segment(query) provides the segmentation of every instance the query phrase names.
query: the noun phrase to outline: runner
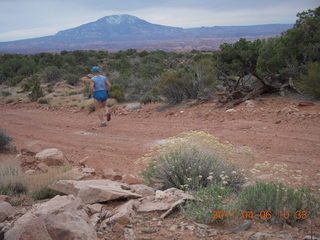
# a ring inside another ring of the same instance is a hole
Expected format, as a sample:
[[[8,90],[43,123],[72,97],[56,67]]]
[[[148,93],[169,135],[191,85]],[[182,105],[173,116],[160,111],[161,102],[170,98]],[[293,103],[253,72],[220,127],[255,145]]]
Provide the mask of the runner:
[[[96,66],[95,66],[91,68],[91,72],[92,74],[85,76],[90,79],[89,97],[90,99],[92,95],[94,100],[95,110],[97,113],[98,117],[100,121],[100,127],[104,127],[107,126],[107,121],[111,121],[111,115],[107,106],[106,105],[106,101],[108,98],[108,90],[110,91],[112,87],[112,86],[107,77],[103,75],[100,74],[100,67]]]

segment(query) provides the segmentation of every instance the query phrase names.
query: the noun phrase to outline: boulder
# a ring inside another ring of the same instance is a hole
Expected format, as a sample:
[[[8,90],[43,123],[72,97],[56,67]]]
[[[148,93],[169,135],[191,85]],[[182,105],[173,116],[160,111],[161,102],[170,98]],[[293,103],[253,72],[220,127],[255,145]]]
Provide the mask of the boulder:
[[[109,169],[104,169],[103,172],[103,177],[107,179],[114,180],[112,181],[117,181],[122,179],[122,175],[118,170],[107,168]]]
[[[13,217],[15,213],[16,213],[15,208],[12,207],[10,203],[6,202],[0,202],[0,223],[9,218]]]
[[[114,210],[115,214],[109,218],[108,218],[101,223],[101,225],[102,227],[107,225],[112,222],[115,222],[121,224],[127,224],[131,222],[135,213],[136,200],[131,200],[127,202]]]
[[[83,173],[91,175],[95,175],[96,172],[94,168],[83,168],[82,171]]]
[[[83,209],[79,209],[83,206],[81,199],[70,195],[71,196],[57,196],[47,202],[33,206],[31,210],[18,219],[15,223],[13,228],[6,232],[4,239],[9,240],[67,240],[71,239],[86,240],[96,240],[97,238],[95,231],[92,225],[88,222],[89,218]]]
[[[165,211],[169,209],[170,209],[171,205],[170,203],[164,202],[153,202],[146,200],[148,201],[143,201],[139,206],[137,210],[139,212],[144,212],[161,211]]]
[[[41,161],[49,166],[59,166],[65,164],[65,159],[63,153],[59,150],[55,148],[47,148],[49,149],[45,149],[37,153],[35,156],[36,159],[41,160]]]
[[[104,202],[121,198],[139,198],[142,196],[132,192],[128,190],[123,189],[131,189],[123,183],[116,182],[109,180],[85,180],[81,181],[67,180],[61,180],[49,186],[51,189],[67,194],[71,194],[80,198],[81,198],[84,203],[89,204]]]
[[[91,215],[98,213],[100,213],[102,209],[102,206],[104,205],[98,204],[93,204],[91,205],[87,205],[86,208],[87,208]]]
[[[155,192],[156,191],[152,188],[148,186],[141,184],[132,184],[134,185],[130,185],[130,189],[134,192],[145,197],[146,196],[150,196],[154,194]]]
[[[125,108],[125,110],[130,111],[137,110],[142,108],[142,104],[140,103],[129,103],[131,104],[127,104]]]
[[[44,164],[46,163],[41,162],[37,165],[37,169],[38,169],[42,172],[48,172],[49,168],[48,165]]]

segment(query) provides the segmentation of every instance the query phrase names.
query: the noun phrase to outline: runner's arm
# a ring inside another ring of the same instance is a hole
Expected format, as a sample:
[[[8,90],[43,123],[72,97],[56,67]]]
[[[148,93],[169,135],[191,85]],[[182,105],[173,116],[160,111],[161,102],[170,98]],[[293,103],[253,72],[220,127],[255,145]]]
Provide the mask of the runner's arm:
[[[93,93],[94,85],[94,81],[92,80],[90,81],[89,92],[89,97],[91,97]]]
[[[109,91],[111,91],[112,87],[112,85],[108,79],[105,80],[107,81],[105,81]]]

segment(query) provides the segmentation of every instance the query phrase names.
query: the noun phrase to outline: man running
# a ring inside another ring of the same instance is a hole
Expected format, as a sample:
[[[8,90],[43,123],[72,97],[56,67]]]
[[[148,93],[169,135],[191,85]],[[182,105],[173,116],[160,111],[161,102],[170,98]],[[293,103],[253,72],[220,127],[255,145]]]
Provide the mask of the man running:
[[[93,96],[95,108],[95,110],[97,113],[98,117],[100,121],[100,127],[104,127],[107,126],[107,121],[111,121],[111,115],[107,106],[106,105],[106,101],[108,98],[108,90],[111,90],[112,86],[106,76],[100,74],[100,67],[94,65],[91,69],[92,76],[86,76],[91,79],[90,82],[89,95],[89,99],[92,95]]]

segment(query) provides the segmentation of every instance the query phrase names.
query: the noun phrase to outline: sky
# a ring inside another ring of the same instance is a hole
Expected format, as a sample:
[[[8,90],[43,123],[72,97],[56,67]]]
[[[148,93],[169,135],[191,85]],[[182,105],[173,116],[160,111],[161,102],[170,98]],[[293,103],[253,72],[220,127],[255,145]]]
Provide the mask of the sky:
[[[320,0],[0,0],[0,42],[52,35],[60,31],[94,21],[105,16],[119,14],[129,14],[143,19],[152,23],[185,28],[193,27],[210,26],[249,25],[281,23],[295,23],[297,13],[308,9],[313,9],[320,6]]]

